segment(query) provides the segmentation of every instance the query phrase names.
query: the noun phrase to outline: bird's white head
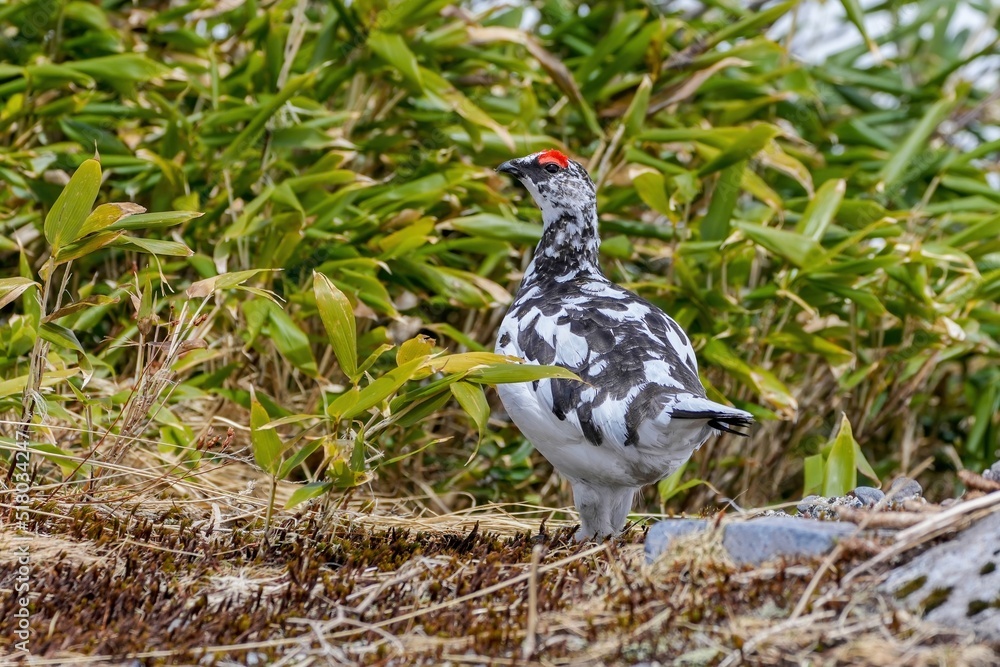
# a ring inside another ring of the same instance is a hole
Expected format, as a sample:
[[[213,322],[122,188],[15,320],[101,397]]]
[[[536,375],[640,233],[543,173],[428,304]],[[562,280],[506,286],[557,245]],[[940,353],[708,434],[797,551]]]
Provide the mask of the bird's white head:
[[[509,174],[520,181],[527,189],[541,210],[546,224],[558,219],[568,212],[588,218],[596,214],[596,187],[585,168],[559,151],[553,149],[510,160],[500,165],[496,171]]]

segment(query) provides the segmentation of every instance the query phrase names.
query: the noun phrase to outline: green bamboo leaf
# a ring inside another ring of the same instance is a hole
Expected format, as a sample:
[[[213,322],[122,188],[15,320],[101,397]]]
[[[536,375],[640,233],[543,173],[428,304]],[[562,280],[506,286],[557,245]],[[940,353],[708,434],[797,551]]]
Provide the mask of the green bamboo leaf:
[[[412,378],[415,373],[425,361],[425,358],[417,358],[402,365],[382,375],[360,391],[356,403],[342,414],[343,418],[350,419],[373,407],[393,394],[406,382]]]
[[[829,280],[824,280],[821,278],[811,277],[807,280],[811,285],[825,292],[829,292],[845,299],[849,299],[854,302],[863,309],[875,315],[882,315],[887,312],[885,306],[877,296],[869,292],[845,286]]]
[[[762,10],[749,12],[746,17],[734,23],[729,23],[716,32],[703,39],[704,50],[710,51],[719,43],[732,40],[738,37],[760,34],[762,26],[766,26],[776,21],[798,4],[800,0],[789,0],[778,5]]]
[[[220,157],[220,163],[227,167],[232,163],[245,151],[253,147],[259,135],[265,128],[268,122],[291,97],[304,89],[311,87],[316,77],[316,72],[309,72],[291,78],[282,89],[282,90],[262,105],[249,123],[229,144]]]
[[[38,283],[28,278],[20,277],[12,277],[8,278],[0,279],[0,309],[17,299],[27,290],[33,286],[39,286]]]
[[[312,353],[308,337],[287,313],[277,305],[271,302],[264,302],[269,304],[270,338],[281,355],[302,371],[311,376],[316,376],[318,372],[315,360]]]
[[[434,343],[434,339],[420,333],[419,335],[402,343],[397,352],[396,359],[397,367],[416,359],[423,359],[429,356],[433,351]]]
[[[147,81],[168,71],[165,66],[137,53],[123,53],[107,56],[84,58],[64,63],[65,67],[92,77],[99,80],[114,82],[125,80],[134,82]]]
[[[794,232],[782,229],[769,227],[741,221],[737,221],[734,225],[748,237],[756,243],[800,268],[813,264],[822,254],[822,249],[815,240]]]
[[[204,298],[216,290],[230,289],[241,285],[250,279],[261,273],[269,271],[274,271],[277,269],[253,269],[249,270],[227,273],[197,281],[191,284],[186,291],[186,295],[191,298]]]
[[[796,226],[796,233],[816,241],[820,241],[839,208],[846,191],[846,181],[842,179],[833,179],[824,183],[816,192]]]
[[[855,455],[858,446],[853,436],[851,425],[845,414],[843,414],[837,434],[832,440],[830,453],[826,461],[822,495],[829,497],[842,496],[857,487],[857,461]]]
[[[294,454],[282,462],[277,474],[278,479],[286,479],[290,473],[323,445],[323,439],[316,439],[299,448]]]
[[[79,478],[89,475],[92,468],[90,464],[81,464],[82,460],[80,456],[51,444],[47,443],[30,443],[29,447],[33,452],[37,452],[41,457],[54,463],[59,467],[63,475],[67,476],[76,474]]]
[[[657,490],[659,498],[661,502],[666,502],[675,496],[687,490],[698,486],[705,483],[704,479],[694,478],[682,482],[683,476],[688,466],[688,460],[676,470],[676,471],[666,478],[657,483]]]
[[[124,231],[104,231],[92,234],[61,247],[54,255],[57,264],[62,264],[91,254],[114,243],[123,235]]]
[[[325,413],[335,421],[339,421],[342,417],[356,405],[360,396],[360,389],[357,387],[353,387],[342,394],[329,404]]]
[[[291,509],[306,501],[320,496],[335,488],[334,482],[312,482],[295,490],[291,495],[285,505],[285,509]]]
[[[760,397],[786,414],[791,415],[797,410],[798,404],[788,387],[772,371],[747,363],[721,340],[716,338],[709,341],[702,350],[703,357],[711,363],[721,367],[748,387],[758,393]]]
[[[827,360],[832,365],[837,366],[854,361],[855,357],[851,352],[831,341],[826,336],[808,333],[798,328],[790,326],[782,330],[772,333],[765,338],[767,343],[776,347],[802,353],[813,353],[818,354]]]
[[[767,145],[775,137],[782,133],[777,127],[763,122],[754,126],[738,138],[718,155],[698,170],[698,175],[703,176],[746,161],[753,157]]]
[[[449,388],[461,407],[470,417],[477,427],[479,441],[481,442],[486,431],[490,414],[489,405],[482,388],[478,385],[466,382],[454,382]]]
[[[487,213],[482,213],[464,217],[452,219],[447,222],[450,227],[472,236],[524,244],[536,244],[542,236],[542,226],[535,224],[510,219],[499,215]]]
[[[867,32],[864,20],[864,14],[860,4],[859,0],[842,0],[842,4],[849,19],[858,29],[866,45],[873,54],[878,54],[878,48]]]
[[[739,162],[724,169],[720,175],[713,194],[709,209],[701,223],[701,235],[703,240],[720,242],[728,237],[734,210],[740,194],[743,174],[747,162]]]
[[[646,205],[662,215],[669,216],[672,211],[666,191],[665,179],[662,173],[651,169],[645,169],[631,178],[638,195]]]
[[[386,352],[392,349],[394,346],[388,343],[382,343],[357,367],[357,376],[359,377],[368,371],[381,356]]]
[[[144,207],[128,202],[115,202],[101,205],[94,209],[86,219],[80,233],[80,237],[102,230],[114,224],[120,220],[128,216],[145,212]]]
[[[870,479],[880,484],[879,477],[863,453],[860,447],[860,444],[855,441],[855,459],[858,471]]]
[[[946,239],[946,243],[951,246],[956,247],[985,239],[989,239],[996,238],[1000,233],[1000,215],[996,215],[971,224],[963,230],[958,232]]]
[[[410,49],[401,35],[382,32],[374,29],[369,35],[367,42],[369,46],[376,55],[397,70],[406,82],[416,90],[423,92],[423,85],[416,57]]]
[[[76,335],[71,329],[51,322],[42,323],[40,334],[43,339],[51,343],[59,346],[63,348],[72,350],[80,354],[84,354],[84,350]]]
[[[424,84],[425,93],[440,103],[446,106],[471,123],[490,130],[498,136],[511,151],[515,150],[516,145],[508,130],[470,100],[439,73],[419,66],[420,75]]]
[[[122,218],[110,225],[109,230],[150,230],[177,225],[202,216],[202,212],[188,211],[164,211],[166,212],[144,213],[131,214],[127,217]]]
[[[825,462],[822,454],[816,454],[804,458],[803,464],[804,470],[804,483],[802,495],[804,498],[810,495],[817,495],[822,493],[825,467]]]
[[[188,257],[195,253],[182,242],[126,236],[120,236],[110,244],[118,247],[122,247],[158,256],[165,256]]]
[[[81,369],[76,367],[67,369],[47,370],[42,379],[41,387],[50,387],[58,384],[71,377],[75,376],[80,373]],[[24,393],[23,392],[29,378],[27,374],[7,380],[0,381],[0,398],[5,398],[12,395]]]
[[[101,165],[96,159],[88,159],[82,163],[58,197],[45,219],[43,230],[46,239],[55,252],[61,247],[78,239],[99,192],[101,181]]]
[[[471,370],[467,376],[467,380],[483,384],[499,384],[531,381],[550,378],[557,378],[581,381],[579,377],[567,369],[559,366],[524,364],[506,362],[504,363],[480,366]]]
[[[652,80],[649,75],[643,75],[639,85],[636,90],[623,118],[623,122],[625,127],[625,138],[632,138],[639,134],[643,129],[650,101],[650,97],[652,89]]]
[[[942,184],[947,188],[964,194],[973,195],[978,195],[996,201],[1000,201],[1000,192],[989,184],[984,177],[976,178],[968,178],[949,174],[942,177]]]
[[[116,296],[98,295],[94,295],[79,301],[63,306],[57,310],[47,315],[43,318],[43,322],[51,322],[91,307],[118,303],[120,299]],[[2,306],[2,300],[0,300],[0,306]]]
[[[374,21],[374,27],[389,32],[408,29],[438,15],[445,6],[451,4],[451,0],[402,0],[398,2],[386,3],[386,8],[379,12]]]
[[[251,446],[253,455],[256,462],[264,471],[271,475],[277,475],[281,462],[281,453],[283,446],[280,438],[274,429],[263,429],[271,420],[266,410],[256,398],[253,388],[251,386]]]
[[[916,163],[917,157],[927,150],[928,141],[936,129],[947,117],[957,103],[955,95],[950,95],[933,104],[899,146],[890,156],[881,169],[878,176],[879,180],[883,187],[888,188],[896,184],[905,173]]]
[[[347,296],[334,285],[327,276],[318,272],[313,272],[313,289],[319,313],[327,333],[335,355],[344,374],[353,380],[358,376],[357,358],[356,325],[352,306]]]

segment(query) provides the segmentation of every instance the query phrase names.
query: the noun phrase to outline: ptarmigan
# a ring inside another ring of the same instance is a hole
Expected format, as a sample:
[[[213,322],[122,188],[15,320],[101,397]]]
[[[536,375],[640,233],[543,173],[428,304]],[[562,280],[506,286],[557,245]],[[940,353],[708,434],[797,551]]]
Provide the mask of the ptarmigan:
[[[699,376],[694,351],[683,329],[659,308],[607,279],[600,268],[596,188],[584,167],[555,150],[548,150],[503,163],[497,170],[514,176],[526,187],[543,213],[544,232],[513,302],[500,327],[495,350],[499,353],[519,357],[530,363],[560,365],[576,373],[584,382],[560,379],[498,385],[501,400],[510,417],[544,457],[570,482],[582,524],[576,539],[601,539],[622,532],[637,489],[671,475],[714,433],[723,431],[747,435],[737,429],[751,426],[752,414],[708,400]]]

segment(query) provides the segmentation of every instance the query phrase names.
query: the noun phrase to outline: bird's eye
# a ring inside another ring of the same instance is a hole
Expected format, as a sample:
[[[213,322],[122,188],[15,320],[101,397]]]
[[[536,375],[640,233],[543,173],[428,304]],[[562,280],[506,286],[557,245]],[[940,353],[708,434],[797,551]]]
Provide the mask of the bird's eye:
[[[558,173],[562,168],[557,164],[551,162],[544,165],[544,169],[549,173],[553,174]]]

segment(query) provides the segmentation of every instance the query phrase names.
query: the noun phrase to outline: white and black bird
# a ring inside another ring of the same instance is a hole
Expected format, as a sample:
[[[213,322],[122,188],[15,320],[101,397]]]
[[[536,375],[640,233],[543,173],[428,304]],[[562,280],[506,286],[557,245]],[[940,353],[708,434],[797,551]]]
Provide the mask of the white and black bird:
[[[499,353],[519,357],[530,363],[559,365],[575,372],[584,382],[558,379],[498,385],[499,394],[507,413],[532,444],[571,483],[581,525],[577,540],[615,536],[624,528],[636,491],[673,473],[715,432],[739,433],[754,422],[750,413],[708,400],[699,377],[695,352],[683,329],[658,307],[607,279],[600,268],[596,186],[583,166],[553,149],[503,163],[497,170],[515,177],[525,186],[543,213],[543,234],[513,302],[500,327],[495,350]]]

